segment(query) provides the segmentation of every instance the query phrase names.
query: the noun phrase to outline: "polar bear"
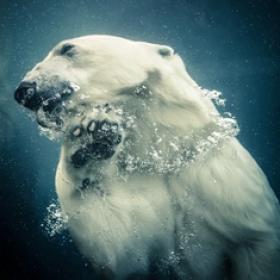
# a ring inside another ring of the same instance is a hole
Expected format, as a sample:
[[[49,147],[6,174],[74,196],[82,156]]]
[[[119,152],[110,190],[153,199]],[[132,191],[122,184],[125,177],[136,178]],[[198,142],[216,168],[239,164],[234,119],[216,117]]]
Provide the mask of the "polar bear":
[[[236,125],[234,119],[221,116],[207,94],[189,76],[181,59],[171,47],[104,35],[93,35],[63,41],[53,48],[46,58],[27,73],[15,92],[15,99],[34,113],[42,131],[51,138],[60,139],[62,147],[56,174],[56,189],[62,209],[68,218],[69,230],[81,251],[92,263],[101,278],[118,279],[132,279],[136,277],[159,279],[279,279],[279,205],[262,171],[251,156],[236,139]]]

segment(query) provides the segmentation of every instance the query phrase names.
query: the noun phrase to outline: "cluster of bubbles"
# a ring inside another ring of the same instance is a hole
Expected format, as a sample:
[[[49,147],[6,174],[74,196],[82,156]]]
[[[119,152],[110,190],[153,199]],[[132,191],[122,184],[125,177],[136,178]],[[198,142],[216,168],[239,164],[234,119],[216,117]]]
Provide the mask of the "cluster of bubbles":
[[[63,213],[59,205],[58,201],[53,201],[47,208],[47,214],[44,220],[44,223],[41,224],[41,226],[47,234],[51,237],[55,236],[57,234],[62,233],[66,228],[67,230],[68,220],[68,216]]]
[[[195,162],[204,160],[209,153],[210,152],[220,148],[225,141],[238,135],[239,129],[236,119],[228,112],[220,113],[212,112],[214,123],[213,128],[199,136],[193,136],[185,135],[186,136],[167,135],[168,131],[164,135],[156,123],[152,124],[154,130],[150,133],[154,133],[156,140],[155,142],[147,146],[143,157],[141,158],[133,153],[127,153],[127,149],[133,151],[133,147],[134,143],[127,143],[119,157],[122,165],[128,173],[132,173],[137,170],[138,172],[149,173],[167,174],[176,173],[180,171],[182,167],[186,167]],[[225,100],[222,96],[221,92],[214,90],[201,89],[204,96],[212,101],[218,106],[225,107]],[[137,128],[136,119],[131,116],[125,116],[129,121],[130,127]],[[168,142],[168,146],[164,146],[164,152],[162,149],[161,142]]]
[[[209,99],[213,101],[217,106],[221,106],[224,107],[225,105],[226,100],[223,98],[222,97],[222,93],[220,91],[214,90],[209,90],[201,88],[200,89],[201,91],[204,96]]]
[[[239,128],[236,120],[229,111],[222,114],[213,113],[213,117],[215,118],[216,127],[205,139],[201,139],[198,143],[196,149],[201,158],[209,151],[218,146],[224,141],[232,137],[237,136],[239,132]],[[201,89],[205,97],[211,100],[218,106],[225,107],[226,100],[222,97],[222,93],[216,90]]]

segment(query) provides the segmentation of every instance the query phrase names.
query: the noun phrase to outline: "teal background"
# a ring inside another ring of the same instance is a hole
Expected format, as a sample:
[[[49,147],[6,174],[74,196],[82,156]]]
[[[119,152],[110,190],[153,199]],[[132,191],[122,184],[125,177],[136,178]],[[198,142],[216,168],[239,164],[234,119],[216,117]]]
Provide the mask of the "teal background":
[[[12,1],[2,0],[0,6],[0,130],[0,279],[93,279],[94,273],[86,261],[78,252],[66,233],[50,238],[40,226],[46,214],[46,208],[55,197],[54,184],[54,176],[59,153],[59,146],[38,134],[37,125],[28,118],[15,102],[13,98],[14,90],[26,72],[42,59],[55,44],[64,39],[90,34],[107,34],[126,37],[132,39],[171,45],[182,57],[191,76],[204,88],[221,90],[227,101],[225,110],[231,112],[237,119],[241,130],[239,139],[252,154],[267,175],[272,187],[279,197],[280,193],[279,159],[280,119],[280,2],[269,0],[264,1],[202,0],[193,1],[183,0],[147,0],[143,1],[129,0],[110,1],[84,0]]]

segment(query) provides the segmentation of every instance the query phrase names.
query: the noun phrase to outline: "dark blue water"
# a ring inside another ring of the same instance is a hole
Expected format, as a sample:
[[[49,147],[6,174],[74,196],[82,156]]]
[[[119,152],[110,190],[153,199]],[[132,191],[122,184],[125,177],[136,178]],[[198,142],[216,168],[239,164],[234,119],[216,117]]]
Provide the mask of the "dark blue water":
[[[31,121],[13,100],[13,91],[27,70],[31,69],[36,62],[40,61],[55,44],[63,39],[90,34],[107,34],[123,36],[127,38],[171,45],[180,54],[193,78],[204,88],[221,90],[227,101],[226,110],[236,116],[241,130],[239,139],[252,154],[265,172],[275,192],[280,196],[280,155],[279,151],[280,123],[280,2],[268,0],[239,1],[221,0],[198,0],[194,1],[182,0],[147,0],[143,1],[123,0],[89,0],[9,1],[5,0],[0,2],[0,40],[1,44],[0,59],[0,199],[0,279],[93,279],[94,274],[87,262],[78,252],[73,244],[67,240],[67,233],[50,238],[40,226],[46,214],[46,208],[55,197],[54,176],[59,153],[59,146],[40,136],[35,123]]]

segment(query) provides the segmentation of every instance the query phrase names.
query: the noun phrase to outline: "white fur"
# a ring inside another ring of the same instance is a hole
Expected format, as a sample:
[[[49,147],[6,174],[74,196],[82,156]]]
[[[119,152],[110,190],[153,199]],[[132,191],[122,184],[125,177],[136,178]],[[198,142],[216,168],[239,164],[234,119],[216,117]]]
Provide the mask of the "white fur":
[[[69,58],[59,55],[58,51],[64,42],[55,47],[44,60],[25,76],[25,80],[37,80],[56,75],[62,80],[71,81],[80,87],[67,106],[76,113],[71,117],[65,117],[65,133],[56,178],[56,187],[62,208],[69,218],[69,228],[81,251],[98,267],[111,272],[110,277],[123,279],[134,273],[148,274],[152,254],[164,272],[170,266],[183,279],[218,279],[223,276],[222,267],[225,255],[232,264],[230,279],[278,279],[279,251],[279,216],[278,203],[263,173],[250,155],[232,135],[223,134],[225,127],[219,126],[218,121],[222,119],[212,103],[187,73],[180,58],[170,47],[106,36],[87,36],[66,41],[75,44],[77,51],[73,57]],[[91,162],[79,169],[73,167],[68,159],[81,143],[70,142],[67,132],[77,123],[86,126],[90,119],[105,119],[116,121],[121,124],[123,140],[110,160]],[[78,187],[84,177],[101,177],[103,195],[94,191],[82,192]],[[210,135],[222,135],[200,153],[197,145]],[[107,114],[96,109],[96,104],[110,103],[115,110]],[[189,152],[189,158],[181,155]],[[166,53],[160,56],[160,50]],[[140,87],[140,96],[136,93]]]

